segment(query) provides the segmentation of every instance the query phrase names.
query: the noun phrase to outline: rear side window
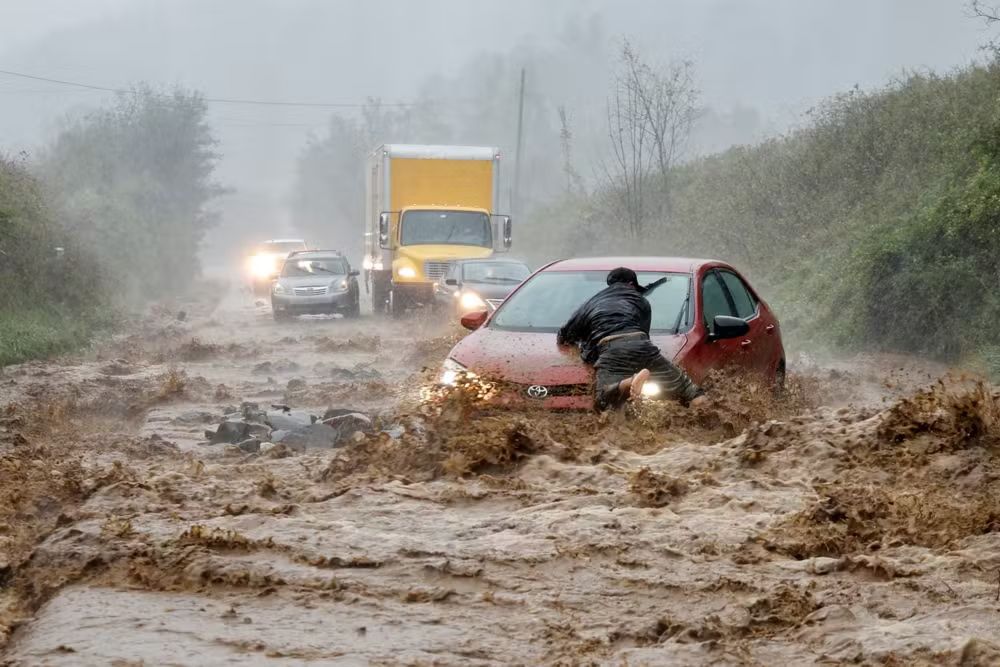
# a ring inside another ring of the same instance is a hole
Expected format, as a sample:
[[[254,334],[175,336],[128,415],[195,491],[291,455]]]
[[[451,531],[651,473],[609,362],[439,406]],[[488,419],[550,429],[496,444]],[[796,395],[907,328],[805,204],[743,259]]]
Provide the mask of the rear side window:
[[[705,324],[712,330],[714,318],[719,315],[733,316],[728,299],[722,285],[714,272],[704,275],[702,282],[702,307]]]
[[[727,271],[720,271],[719,274],[729,291],[734,303],[737,312],[737,316],[744,319],[748,319],[755,314],[757,307],[756,301],[743,282],[739,277],[734,274]]]

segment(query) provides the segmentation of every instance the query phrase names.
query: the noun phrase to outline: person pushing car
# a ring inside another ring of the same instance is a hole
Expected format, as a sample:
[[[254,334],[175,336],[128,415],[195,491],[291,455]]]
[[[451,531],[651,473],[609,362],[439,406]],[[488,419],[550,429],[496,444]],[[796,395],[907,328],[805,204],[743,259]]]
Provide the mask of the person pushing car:
[[[705,401],[704,393],[684,371],[663,356],[658,348],[650,341],[651,307],[644,295],[660,284],[664,279],[644,287],[639,284],[637,274],[631,269],[621,267],[611,270],[607,277],[607,287],[592,297],[578,309],[558,332],[557,343],[561,346],[577,345],[584,362],[596,369],[595,394],[595,407],[599,410],[622,407],[628,400],[641,398],[645,383],[651,379],[658,383],[661,393],[686,405],[697,405]]]

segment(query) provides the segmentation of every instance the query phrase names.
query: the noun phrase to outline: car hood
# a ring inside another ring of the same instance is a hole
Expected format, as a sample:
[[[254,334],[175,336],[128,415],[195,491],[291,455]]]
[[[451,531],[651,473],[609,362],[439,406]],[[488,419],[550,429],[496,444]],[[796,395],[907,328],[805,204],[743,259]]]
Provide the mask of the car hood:
[[[520,332],[501,330],[485,327],[471,333],[458,343],[451,352],[451,358],[481,376],[519,384],[538,384],[547,386],[590,383],[590,371],[580,358],[576,350],[561,351],[556,344],[556,334],[547,332]],[[664,356],[672,360],[687,342],[684,334],[673,335],[653,336],[653,342],[660,347]]]

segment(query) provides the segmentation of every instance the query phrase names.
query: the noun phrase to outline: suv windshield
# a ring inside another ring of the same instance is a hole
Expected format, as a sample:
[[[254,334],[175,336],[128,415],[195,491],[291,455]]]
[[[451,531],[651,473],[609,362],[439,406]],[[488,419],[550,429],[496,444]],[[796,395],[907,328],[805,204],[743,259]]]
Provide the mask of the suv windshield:
[[[490,325],[499,329],[554,332],[564,325],[576,309],[592,296],[606,287],[607,271],[550,271],[537,274],[504,302],[494,316]],[[640,284],[648,284],[664,276],[669,277],[666,282],[647,295],[652,311],[651,330],[672,331],[689,293],[690,278],[688,274],[653,272],[638,272]],[[690,317],[685,315],[681,323],[682,330]]]
[[[462,282],[471,283],[504,284],[518,284],[530,275],[530,270],[523,264],[512,262],[465,262],[463,266]]]
[[[264,254],[286,254],[296,251],[306,250],[305,243],[300,241],[265,243],[259,248],[259,253]]]
[[[457,245],[466,245],[492,247],[492,237],[489,216],[480,212],[424,210],[415,210],[404,213],[401,225],[400,244],[404,246],[428,244]]]
[[[323,275],[345,275],[347,271],[346,261],[342,258],[293,258],[285,261],[281,276],[286,277],[299,277]]]

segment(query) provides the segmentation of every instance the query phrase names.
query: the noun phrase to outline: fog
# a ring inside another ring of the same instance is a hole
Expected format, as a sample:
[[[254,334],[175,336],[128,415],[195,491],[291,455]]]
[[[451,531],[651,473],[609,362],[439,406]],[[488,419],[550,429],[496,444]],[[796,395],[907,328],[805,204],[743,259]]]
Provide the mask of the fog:
[[[617,46],[626,35],[651,62],[692,59],[705,112],[693,135],[692,152],[702,153],[780,133],[800,122],[802,112],[825,96],[854,86],[876,87],[906,69],[946,70],[972,61],[986,38],[981,24],[969,18],[961,2],[897,0],[874,3],[862,0],[815,3],[781,0],[687,2],[567,0],[473,3],[453,0],[345,2],[242,0],[194,1],[48,0],[41,2],[7,2],[0,6],[0,69],[110,88],[121,88],[137,82],[194,89],[211,98],[358,105],[371,98],[397,104],[428,96],[446,115],[479,118],[481,108],[500,109],[489,125],[461,136],[468,143],[505,144],[515,125],[517,65],[528,68],[526,152],[549,149],[542,135],[558,127],[553,109],[565,106],[574,125],[575,151],[586,175],[605,149],[604,107]],[[353,108],[211,103],[208,118],[219,141],[217,178],[234,192],[219,202],[224,218],[209,247],[249,229],[268,237],[294,233],[289,200],[295,179],[295,162],[310,136],[321,136],[332,112],[351,115]],[[109,101],[111,93],[0,75],[0,144],[6,152],[34,151],[51,139],[66,118]],[[452,83],[473,80],[479,66],[483,81],[473,90],[455,89]],[[561,53],[540,66],[529,60]],[[490,69],[499,60],[511,66]],[[499,72],[508,80],[489,80]],[[534,202],[546,196],[535,189]]]

